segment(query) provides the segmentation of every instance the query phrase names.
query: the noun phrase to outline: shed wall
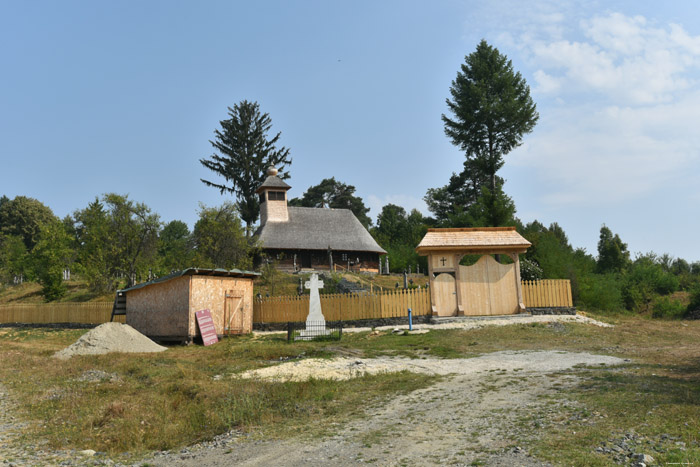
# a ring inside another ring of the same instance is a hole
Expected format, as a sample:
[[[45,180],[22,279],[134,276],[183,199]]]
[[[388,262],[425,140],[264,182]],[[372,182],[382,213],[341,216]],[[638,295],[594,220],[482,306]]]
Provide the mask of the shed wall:
[[[225,304],[227,291],[235,291],[234,295],[241,296],[242,300],[235,300],[233,304],[243,313],[243,333],[252,333],[253,302],[253,279],[209,276],[192,276],[191,288],[189,314],[189,336],[196,336],[200,334],[196,324],[195,312],[204,309],[209,309],[218,335],[224,335],[226,313]]]
[[[188,337],[189,321],[189,296],[190,276],[183,276],[164,282],[133,290],[127,292],[127,304],[126,323],[145,335],[153,337],[166,337],[181,338]]]

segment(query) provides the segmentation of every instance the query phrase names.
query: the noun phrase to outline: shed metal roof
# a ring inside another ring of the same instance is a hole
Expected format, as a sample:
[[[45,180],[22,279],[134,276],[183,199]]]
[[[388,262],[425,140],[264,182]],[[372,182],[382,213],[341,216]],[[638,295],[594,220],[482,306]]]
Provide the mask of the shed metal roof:
[[[516,227],[484,227],[480,228],[458,228],[428,229],[428,231],[415,250],[420,254],[425,254],[429,251],[438,250],[460,250],[499,251],[503,250],[524,251],[532,244],[516,232]]]
[[[234,269],[230,270],[222,269],[188,268],[183,270],[174,272],[170,274],[147,282],[141,283],[125,289],[120,290],[120,292],[126,292],[142,288],[151,285],[168,281],[186,275],[199,275],[225,277],[244,278],[254,278],[261,275],[257,272]]]
[[[285,222],[268,222],[260,227],[255,234],[262,242],[263,248],[272,249],[325,250],[329,248],[336,251],[359,251],[386,254],[385,250],[381,248],[367,230],[354,215],[351,210],[341,209],[295,207],[288,207],[289,220]]]

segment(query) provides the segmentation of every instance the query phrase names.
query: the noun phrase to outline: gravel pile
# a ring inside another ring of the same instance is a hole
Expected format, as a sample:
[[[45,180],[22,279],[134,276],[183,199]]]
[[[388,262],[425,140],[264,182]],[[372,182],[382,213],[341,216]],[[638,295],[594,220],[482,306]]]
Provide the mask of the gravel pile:
[[[105,323],[93,329],[82,336],[73,344],[66,348],[54,354],[54,357],[61,359],[68,359],[75,355],[95,355],[115,352],[126,353],[146,353],[161,352],[167,350],[167,347],[160,346],[130,326],[125,324],[112,322]]]

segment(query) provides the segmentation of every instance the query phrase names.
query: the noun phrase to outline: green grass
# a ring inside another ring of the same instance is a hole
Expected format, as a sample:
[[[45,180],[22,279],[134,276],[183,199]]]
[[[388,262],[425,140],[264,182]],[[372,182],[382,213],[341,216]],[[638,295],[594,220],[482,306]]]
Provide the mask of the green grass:
[[[233,428],[270,437],[319,436],[332,432],[345,421],[363,415],[366,408],[401,393],[430,385],[435,378],[407,373],[369,376],[349,381],[313,380],[301,383],[278,383],[228,378],[232,374],[276,364],[287,359],[393,355],[414,358],[444,358],[471,357],[500,350],[567,350],[613,355],[632,360],[621,368],[580,368],[569,373],[579,375],[579,383],[560,385],[553,374],[553,395],[545,406],[556,410],[529,413],[520,423],[537,431],[537,437],[528,441],[528,450],[543,459],[568,465],[611,465],[611,458],[594,452],[596,448],[632,430],[659,445],[662,453],[641,445],[659,462],[700,462],[700,322],[653,320],[619,315],[604,318],[617,324],[613,329],[576,324],[554,325],[540,324],[493,327],[471,330],[436,330],[420,335],[396,335],[389,333],[345,333],[341,342],[286,342],[286,335],[230,337],[215,346],[172,347],[165,353],[134,356],[126,354],[77,357],[65,362],[50,358],[54,352],[74,342],[85,330],[26,329],[0,328],[0,379],[19,399],[22,417],[37,421],[29,437],[48,439],[52,447],[100,450],[111,454],[174,448],[208,438]],[[118,377],[91,383],[78,381],[87,370],[99,370]],[[364,441],[372,446],[382,441],[382,433],[367,433]],[[493,391],[491,378],[485,378],[481,391]],[[574,404],[559,407],[560,398],[573,400]]]

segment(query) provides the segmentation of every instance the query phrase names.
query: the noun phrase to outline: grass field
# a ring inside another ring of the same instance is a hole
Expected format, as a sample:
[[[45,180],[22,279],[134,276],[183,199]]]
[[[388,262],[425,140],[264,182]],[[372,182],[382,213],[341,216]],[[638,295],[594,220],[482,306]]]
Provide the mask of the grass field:
[[[292,358],[327,357],[338,355],[399,355],[409,357],[467,357],[500,350],[555,349],[614,355],[632,360],[620,369],[582,369],[585,377],[579,385],[567,391],[566,396],[578,403],[547,418],[524,418],[520,423],[546,433],[529,449],[543,459],[569,459],[568,465],[608,465],[603,458],[590,457],[594,449],[633,431],[641,443],[658,443],[662,451],[654,452],[657,462],[700,462],[700,322],[658,321],[623,315],[608,319],[617,327],[608,329],[576,324],[517,325],[465,331],[454,330],[434,331],[424,335],[345,334],[340,342],[287,342],[280,336],[230,338],[212,347],[173,347],[161,354],[138,355],[118,354],[74,358],[64,362],[51,358],[51,354],[75,341],[85,330],[0,329],[0,380],[18,397],[23,417],[32,420],[30,437],[46,439],[56,448],[94,449],[114,454],[176,448],[234,428],[271,437],[286,437],[302,431],[311,436],[325,434],[340,422],[362,415],[365,405],[431,384],[434,378],[407,373],[372,376],[341,382],[314,380],[302,383],[274,383],[227,378],[229,374],[270,365]],[[97,380],[85,376],[102,372]]]

